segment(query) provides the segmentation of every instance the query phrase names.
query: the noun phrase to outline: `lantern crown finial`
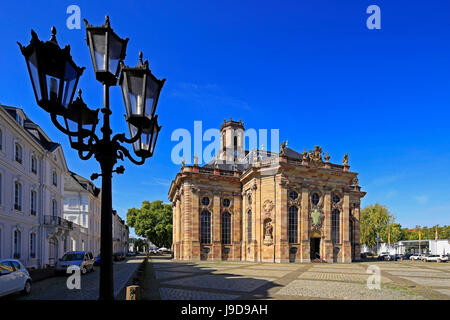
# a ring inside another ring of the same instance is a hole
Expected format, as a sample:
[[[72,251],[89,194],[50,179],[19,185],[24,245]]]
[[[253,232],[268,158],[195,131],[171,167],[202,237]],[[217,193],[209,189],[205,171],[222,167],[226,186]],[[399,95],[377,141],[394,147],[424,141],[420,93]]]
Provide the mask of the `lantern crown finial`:
[[[52,26],[51,31],[52,34],[50,40],[52,42],[57,43],[56,36],[57,31],[55,26]]]
[[[142,63],[143,59],[143,54],[141,50],[139,53],[139,62]]]
[[[82,90],[80,87],[78,90],[78,97],[81,98],[82,94]]]
[[[108,28],[110,26],[110,22],[109,15],[105,15],[105,24]]]

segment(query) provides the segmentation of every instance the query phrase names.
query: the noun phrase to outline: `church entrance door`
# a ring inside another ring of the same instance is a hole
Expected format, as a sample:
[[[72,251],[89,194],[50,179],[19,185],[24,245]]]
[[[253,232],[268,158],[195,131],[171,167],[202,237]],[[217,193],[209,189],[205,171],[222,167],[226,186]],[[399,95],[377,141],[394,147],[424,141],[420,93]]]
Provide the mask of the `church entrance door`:
[[[311,238],[310,241],[310,260],[312,261],[316,259],[320,259],[320,238]]]

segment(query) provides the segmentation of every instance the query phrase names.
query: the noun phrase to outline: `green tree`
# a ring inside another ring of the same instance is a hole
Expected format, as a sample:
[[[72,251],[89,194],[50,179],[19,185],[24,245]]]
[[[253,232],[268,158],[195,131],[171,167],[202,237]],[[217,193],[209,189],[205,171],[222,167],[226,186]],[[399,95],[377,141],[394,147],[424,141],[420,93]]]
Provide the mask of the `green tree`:
[[[165,204],[162,201],[158,200],[150,203],[149,201],[143,201],[140,209],[134,208],[130,208],[127,212],[127,224],[135,230],[136,235],[146,238],[158,247],[162,247],[162,246],[170,248],[172,241],[172,210],[171,205]]]
[[[134,240],[134,244],[135,248],[139,249],[140,251],[144,251],[144,250],[149,248],[147,248],[148,246],[147,242],[143,239],[138,238]]]
[[[361,210],[360,221],[360,242],[370,247],[376,246],[377,236],[378,232],[380,237],[380,242],[388,242],[389,234],[390,232],[390,239],[391,243],[396,242],[402,239],[404,235],[400,224],[395,223],[395,218],[389,211],[386,206],[377,203],[374,205],[369,205]]]

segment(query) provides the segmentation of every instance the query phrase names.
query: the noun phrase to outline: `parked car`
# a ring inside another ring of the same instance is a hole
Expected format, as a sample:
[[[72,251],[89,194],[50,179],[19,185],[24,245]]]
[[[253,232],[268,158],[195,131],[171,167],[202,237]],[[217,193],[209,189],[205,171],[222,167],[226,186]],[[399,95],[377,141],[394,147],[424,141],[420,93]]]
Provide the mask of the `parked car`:
[[[363,252],[365,253],[361,253],[361,258],[366,259],[373,259],[375,256],[376,255],[372,252]]]
[[[394,260],[394,257],[387,252],[383,252],[379,254],[378,259],[379,260],[386,261],[390,261]]]
[[[160,248],[157,250],[157,251],[163,254],[167,254],[170,253],[170,250],[164,247]]]
[[[395,254],[393,255],[392,256],[392,260],[395,261],[403,259],[403,255],[401,254]]]
[[[113,253],[113,261],[120,261],[120,257],[119,253]]]
[[[30,295],[31,291],[32,280],[27,270],[19,260],[13,259],[4,259],[0,261],[0,297],[17,292],[21,292],[26,295]]]
[[[426,262],[447,262],[448,260],[448,256],[446,255],[429,255],[425,257],[424,257],[423,261]]]
[[[122,260],[126,260],[126,254],[122,252],[120,253],[119,253],[121,261]]]
[[[66,273],[68,267],[74,265],[79,267],[83,275],[90,271],[90,272],[94,271],[94,260],[93,256],[91,252],[83,251],[71,251],[64,254],[63,257],[58,260],[55,267],[55,273],[60,273],[62,272]]]
[[[94,262],[94,266],[100,266],[100,260],[101,256],[100,254],[95,258]]]
[[[410,253],[405,253],[402,257],[403,260],[407,260],[411,258],[410,257],[414,254]]]
[[[421,259],[421,254],[415,253],[413,254],[408,258],[412,261],[422,260]]]
[[[127,254],[127,256],[136,256],[137,255],[136,252],[129,251]]]

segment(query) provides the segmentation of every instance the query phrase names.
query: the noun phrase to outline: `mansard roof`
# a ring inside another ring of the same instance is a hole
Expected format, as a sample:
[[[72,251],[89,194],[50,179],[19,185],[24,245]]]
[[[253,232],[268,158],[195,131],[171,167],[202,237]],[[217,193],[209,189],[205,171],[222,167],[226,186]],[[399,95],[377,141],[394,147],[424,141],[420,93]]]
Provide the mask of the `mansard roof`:
[[[0,106],[15,120],[19,112],[20,111],[24,116],[23,123],[23,127],[28,134],[36,141],[47,151],[52,152],[57,149],[60,144],[52,141],[37,124],[32,121],[23,111],[21,108],[9,106],[1,105]]]
[[[101,189],[97,187],[89,180],[71,171],[69,171],[69,175],[83,188],[89,192],[96,197],[98,197],[100,193]]]

